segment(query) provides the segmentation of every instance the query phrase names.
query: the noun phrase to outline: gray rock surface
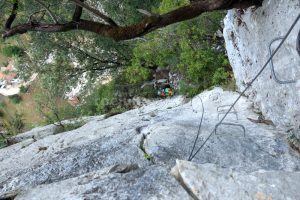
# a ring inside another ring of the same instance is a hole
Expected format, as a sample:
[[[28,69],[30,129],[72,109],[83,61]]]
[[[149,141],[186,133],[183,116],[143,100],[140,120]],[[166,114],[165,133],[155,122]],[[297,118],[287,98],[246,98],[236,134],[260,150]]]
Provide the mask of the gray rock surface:
[[[276,37],[284,36],[300,12],[300,0],[264,0],[262,7],[256,9],[250,8],[244,11],[239,11],[235,10],[229,11],[225,19],[224,37],[226,42],[226,47],[231,65],[232,65],[237,84],[240,90],[244,89],[246,85],[250,82],[266,62],[269,56],[268,45]],[[264,72],[253,85],[246,94],[255,103],[255,107],[259,108],[265,117],[273,121],[275,125],[286,130],[293,129],[295,134],[300,138],[300,130],[299,132],[300,119],[300,57],[296,49],[296,42],[300,26],[300,20],[283,46],[275,56],[273,60],[274,64],[275,73],[280,80],[295,80],[295,83],[287,84],[282,85],[276,82],[272,74],[270,64]],[[278,46],[280,40],[271,45],[273,50]]]
[[[256,172],[249,173],[237,172],[229,168],[221,168],[213,164],[206,164],[200,165],[190,162],[177,160],[176,165],[172,171],[179,181],[181,181],[197,199],[205,199],[216,200],[220,199],[225,200],[241,199],[245,200],[262,199],[282,200],[287,199],[293,200],[300,199],[300,194],[299,190],[300,186],[300,172],[270,171],[261,170]]]
[[[204,92],[188,103],[183,97],[176,97],[155,102],[143,107],[105,119],[103,117],[93,118],[82,127],[75,130],[53,135],[49,135],[38,140],[28,139],[16,144],[0,150],[0,197],[17,195],[16,199],[175,199],[187,199],[191,198],[180,184],[169,174],[169,170],[174,166],[176,159],[187,159],[197,132],[200,119],[202,113],[200,100],[200,96],[205,108],[204,119],[198,147],[213,129],[226,107],[217,108],[232,103],[239,94],[231,92],[225,92],[218,87],[213,90]],[[199,164],[212,163],[219,167],[226,167],[242,173],[251,173],[262,169],[280,171],[299,171],[300,167],[299,154],[288,146],[285,132],[281,131],[270,125],[250,122],[247,118],[255,119],[259,116],[252,111],[252,103],[242,96],[235,108],[236,113],[230,113],[225,122],[241,123],[246,129],[245,135],[240,127],[230,126],[219,126],[218,131],[198,154],[193,161]]]
[[[300,169],[300,160],[296,153],[292,151],[286,141],[286,132],[277,130],[272,126],[264,124],[254,123],[246,118],[257,119],[258,115],[252,112],[252,103],[245,98],[242,98],[235,107],[236,114],[231,113],[225,121],[242,125],[246,128],[245,136],[242,127],[221,125],[217,130],[217,134],[214,133],[209,141],[194,159],[193,161],[199,163],[214,163],[222,167],[231,167],[236,169],[234,170],[251,172],[259,169],[274,170],[288,170],[292,171]],[[149,125],[140,131],[147,137],[144,141],[145,150],[151,155],[156,163],[167,164],[172,167],[175,163],[174,158],[183,159],[188,159],[194,139],[195,139],[201,116],[201,103],[198,97],[202,98],[205,110],[203,123],[200,136],[200,140],[197,145],[197,149],[202,142],[214,128],[215,125],[223,115],[218,115],[217,110],[219,106],[228,105],[234,101],[238,94],[215,89],[214,91],[205,92],[195,98],[192,102],[177,108],[164,112],[158,113],[156,117],[162,118],[161,122]]]
[[[37,127],[27,132],[14,136],[9,139],[10,143],[18,143],[22,142],[26,140],[32,140],[30,139],[38,140],[42,139],[50,135],[52,135],[56,134],[59,130],[60,129],[59,125],[52,124],[42,127]],[[102,119],[104,117],[102,116],[93,116],[89,117],[83,117],[79,119],[67,120],[62,121],[62,124],[66,125],[71,124],[81,123],[83,124],[88,122],[92,120],[98,119]]]
[[[49,184],[50,185],[42,185],[24,192],[17,196],[16,200],[25,200],[32,199],[30,200],[51,199],[59,200],[66,199],[92,199],[90,200],[99,199],[107,200],[114,199],[122,200],[131,199],[135,200],[162,199],[187,200],[192,199],[187,193],[177,182],[174,177],[170,176],[168,171],[162,167],[158,166],[151,166],[141,169],[135,169],[126,173],[122,172],[111,172],[110,168],[104,169],[73,178]]]

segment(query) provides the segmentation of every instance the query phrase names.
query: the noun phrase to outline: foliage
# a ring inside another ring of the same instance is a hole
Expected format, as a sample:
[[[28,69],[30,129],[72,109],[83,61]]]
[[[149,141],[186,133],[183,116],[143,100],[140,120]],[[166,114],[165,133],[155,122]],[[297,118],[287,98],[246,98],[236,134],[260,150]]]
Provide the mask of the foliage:
[[[212,79],[213,84],[215,84],[216,85],[226,81],[228,78],[229,77],[229,73],[227,71],[226,72],[224,68],[218,68],[215,72]]]
[[[15,135],[19,133],[23,130],[25,124],[24,123],[23,115],[21,113],[17,113],[17,112],[13,114],[15,115],[9,116],[6,119],[2,120],[2,124],[1,125],[7,134],[11,136]]]
[[[121,102],[118,102],[122,97],[118,91],[116,90],[117,84],[113,81],[106,84],[101,85],[94,89],[93,88],[93,92],[84,99],[84,103],[80,108],[82,115],[87,115],[104,114],[110,112],[114,112],[117,110],[115,109],[122,110],[126,110],[123,106],[122,108]]]
[[[149,161],[153,160],[153,158],[150,154],[144,153],[144,159]]]
[[[179,84],[179,89],[180,87],[179,94],[181,95],[185,95],[189,97],[190,97],[194,96],[198,94],[198,89],[194,86],[192,84],[188,83],[184,80],[181,80]]]
[[[157,93],[156,95],[157,92],[153,86],[151,85],[147,85],[149,86],[146,86],[140,89],[136,92],[137,96],[147,98],[149,99],[157,97]]]
[[[0,109],[1,109],[5,108],[5,102],[0,102]]]
[[[24,50],[21,48],[17,46],[9,45],[10,46],[6,46],[1,49],[1,54],[7,57],[20,57],[24,55]]]
[[[4,117],[4,112],[1,108],[0,111],[0,118]]]
[[[81,127],[85,124],[83,121],[75,121],[77,122],[71,123],[63,124],[63,126],[59,126],[54,133],[54,135],[57,134],[64,132],[65,132],[77,129]]]
[[[109,16],[110,16],[120,24],[125,25],[127,25],[135,23],[143,19],[144,15],[140,13],[136,10],[139,9],[150,10],[154,7],[158,6],[160,1],[158,0],[142,0],[144,1],[136,0],[122,0],[124,1],[116,0],[102,0],[101,3],[103,7],[103,11],[104,9]]]
[[[137,83],[138,84],[128,84],[127,79],[128,75],[126,69],[116,74],[114,74],[114,78],[111,82],[97,86],[89,91],[92,91],[84,97],[82,105],[78,109],[80,110],[82,115],[92,115],[109,113],[111,114],[124,112],[134,107],[132,100],[132,98],[136,96],[143,97],[152,98],[156,95],[153,87],[147,87],[141,88],[141,84]]]
[[[220,29],[221,20],[224,16],[224,12],[215,12],[204,14],[197,18],[182,23],[169,26],[141,38],[130,41],[116,42],[110,39],[104,38],[89,32],[76,31],[53,34],[32,32],[15,39],[15,41],[7,41],[10,45],[2,48],[15,57],[15,65],[21,78],[28,80],[32,74],[38,73],[42,91],[37,92],[34,98],[37,105],[37,109],[43,116],[48,124],[58,122],[64,130],[68,129],[60,121],[76,117],[80,115],[91,115],[108,113],[113,114],[126,111],[134,106],[128,101],[135,96],[143,96],[149,98],[155,97],[155,90],[152,86],[140,87],[146,81],[151,81],[153,70],[158,67],[172,70],[182,74],[184,78],[180,84],[180,93],[192,96],[209,87],[216,84],[222,84],[228,80],[230,68],[224,52],[223,39],[216,36],[216,31]],[[105,10],[107,15],[121,25],[126,25],[135,23],[145,17],[136,9],[143,9],[162,14],[189,3],[189,0],[147,0],[143,1],[133,0],[105,0],[101,1],[91,0],[88,5]],[[29,21],[24,13],[36,13],[32,17],[44,23],[53,22],[49,14],[38,13],[43,8],[34,4],[32,0],[20,2],[16,24]],[[81,106],[75,108],[67,104],[63,99],[70,89],[79,84],[84,84],[85,97]],[[46,4],[53,5],[59,3],[63,5],[57,9],[52,9],[55,16],[59,16],[59,22],[69,21],[75,5],[66,1],[50,0]],[[90,20],[101,21],[101,19],[84,12],[84,18]],[[99,77],[112,77],[112,81],[106,84],[98,84],[102,81]],[[7,3],[3,6],[4,11],[10,11],[12,5]],[[21,88],[22,93],[26,93],[26,88]],[[0,16],[1,19],[8,16]]]
[[[133,59],[132,64],[130,67],[126,68],[125,73],[126,78],[130,84],[141,84],[145,81],[150,79],[151,77],[151,70],[146,68],[141,67],[139,60]]]
[[[62,123],[63,120],[68,119],[75,118],[79,116],[78,110],[73,107],[69,104],[63,99],[65,92],[65,88],[60,85],[63,79],[59,78],[59,75],[55,77],[50,77],[42,76],[39,82],[40,91],[36,92],[33,97],[36,104],[37,111],[44,117],[47,124],[54,124],[56,123],[61,126],[64,127]]]
[[[28,92],[29,87],[27,86],[22,85],[20,88],[20,93],[24,94]]]
[[[132,52],[135,41],[131,41],[117,42],[107,38],[100,37],[94,33],[78,31],[74,31],[56,34],[31,32],[27,34],[26,40],[17,38],[18,43],[22,48],[26,49],[26,54],[22,58],[18,58],[15,66],[23,79],[28,80],[31,75],[35,73],[48,76],[56,76],[57,72],[64,74],[65,78],[64,86],[69,87],[73,87],[77,85],[79,81],[87,80],[87,85],[81,90],[86,90],[92,87],[93,83],[95,83],[100,76],[104,76],[128,65]],[[88,4],[96,8],[104,9],[109,16],[121,25],[130,24],[134,23],[142,19],[143,15],[136,10],[138,8],[150,10],[159,4],[159,0],[133,1],[104,0],[100,2],[95,0],[88,1]],[[59,16],[58,21],[69,21],[76,5],[65,1],[51,0],[46,3],[52,5],[63,4],[57,9],[52,9],[55,16]],[[32,1],[34,0],[29,0],[29,2],[20,1],[19,15],[17,19],[16,23],[29,20],[20,13],[33,13],[44,8]],[[85,10],[83,18],[89,20],[102,21]],[[41,20],[43,22],[52,22],[50,17],[46,13]],[[6,5],[8,11],[11,5]],[[40,17],[33,15],[34,19]]]
[[[157,10],[158,13],[163,14],[175,9],[189,4],[189,0],[162,0],[158,9]]]
[[[16,94],[16,95],[9,96],[10,101],[14,104],[18,104],[22,101],[22,97],[20,95]]]
[[[6,140],[5,138],[4,140],[4,138],[0,136],[0,149],[5,147],[7,145]],[[0,134],[1,134],[1,133],[0,132]]]
[[[217,84],[222,84],[228,80],[230,68],[229,63],[225,55],[224,41],[216,35],[217,30],[222,29],[220,24],[225,14],[224,12],[213,12],[211,13],[206,13],[194,19],[167,27],[163,29],[150,34],[145,37],[145,41],[139,41],[133,51],[133,56],[130,67],[126,69],[127,71],[127,79],[133,83],[140,83],[149,80],[152,68],[158,67],[165,68],[178,72],[183,75],[184,79],[180,85],[180,94],[194,95],[211,86]],[[187,0],[162,0],[160,6],[156,11],[160,13],[165,13],[189,3]]]

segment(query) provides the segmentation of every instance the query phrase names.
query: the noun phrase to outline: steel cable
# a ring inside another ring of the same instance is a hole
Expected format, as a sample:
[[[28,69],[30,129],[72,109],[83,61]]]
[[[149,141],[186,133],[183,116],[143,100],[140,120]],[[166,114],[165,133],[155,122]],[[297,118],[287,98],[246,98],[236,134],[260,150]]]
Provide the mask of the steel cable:
[[[198,154],[205,145],[207,142],[211,137],[215,131],[217,125],[221,124],[227,116],[230,111],[232,110],[235,105],[239,100],[252,85],[254,82],[262,73],[266,68],[275,55],[279,50],[290,34],[296,25],[300,18],[300,14],[299,14],[284,37],[280,43],[272,54],[262,68],[252,80],[241,93],[231,106],[227,112],[225,114],[221,120],[217,123],[215,127],[209,135],[202,144],[193,155],[189,157],[188,161],[192,161],[194,157]],[[201,120],[202,122],[202,119]]]

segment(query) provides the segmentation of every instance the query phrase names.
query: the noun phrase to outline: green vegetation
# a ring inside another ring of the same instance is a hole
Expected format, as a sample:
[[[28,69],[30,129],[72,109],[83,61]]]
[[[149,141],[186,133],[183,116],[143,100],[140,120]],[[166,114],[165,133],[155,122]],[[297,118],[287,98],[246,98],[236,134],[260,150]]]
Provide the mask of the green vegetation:
[[[65,132],[77,129],[81,127],[85,124],[83,121],[75,121],[77,122],[67,124],[63,124],[63,126],[59,125],[58,129],[55,131],[54,135],[64,132]]]
[[[144,153],[144,159],[149,161],[153,160],[153,157],[150,155],[146,153]]]
[[[135,40],[118,42],[88,32],[74,31],[55,34],[31,32],[25,35],[16,36],[14,40],[10,39],[0,43],[1,55],[7,58],[0,60],[5,66],[12,60],[21,79],[28,80],[33,74],[38,73],[38,78],[29,88],[24,86],[20,87],[20,95],[11,96],[2,106],[0,103],[0,118],[7,122],[2,127],[12,135],[39,125],[54,123],[60,126],[59,132],[65,131],[80,127],[83,124],[65,125],[61,121],[83,116],[104,114],[108,117],[124,112],[135,107],[131,100],[135,97],[155,98],[157,92],[152,85],[141,87],[144,83],[153,81],[153,74],[157,68],[170,70],[182,77],[179,84],[179,90],[175,92],[190,97],[216,85],[226,88],[234,88],[231,69],[225,51],[223,38],[216,33],[222,30],[222,20],[225,14],[223,11],[205,13],[191,20],[171,25]],[[162,14],[188,4],[189,0],[148,0],[142,1],[136,0],[130,1],[106,0],[101,2],[103,8],[119,25],[126,25],[138,22],[145,16],[136,10],[143,9]],[[45,8],[21,1],[18,12],[19,17],[14,23],[29,21],[23,14]],[[80,104],[72,107],[67,101],[66,94],[79,84],[84,85],[80,98]],[[71,2],[52,12],[57,16],[61,16],[59,20],[68,21],[75,7]],[[53,21],[49,15],[37,12],[32,18],[42,22],[48,23]],[[7,11],[11,10],[11,5],[6,3],[3,8]],[[93,18],[85,11],[83,17],[88,20]],[[91,0],[88,4],[94,6],[100,2]],[[46,3],[56,4],[58,0],[52,0]],[[110,81],[103,83],[102,78]],[[0,16],[1,19],[9,16]]]
[[[0,111],[0,118],[4,117],[4,112],[1,108]]]
[[[22,101],[22,97],[19,95],[11,95],[13,96],[9,96],[9,98],[13,104],[18,104]]]
[[[54,77],[48,77],[51,78],[47,80],[45,76],[44,79],[39,82],[39,90],[38,92],[34,94],[33,98],[36,106],[36,111],[45,119],[45,123],[48,124],[53,124],[55,123],[60,125],[60,126],[64,128],[64,126],[62,123],[63,120],[79,117],[79,115],[78,110],[73,107],[61,98],[61,96],[63,96],[65,91],[55,83],[59,83],[52,79]]]
[[[27,93],[27,92],[29,88],[30,87],[26,86],[22,85],[20,88],[20,93],[24,94]]]
[[[4,109],[5,107],[5,102],[0,102],[0,109]]]
[[[4,46],[1,50],[2,55],[6,56],[7,57],[20,57],[24,55],[24,50],[21,48],[17,46],[14,46],[10,45],[8,46]]]
[[[1,126],[5,131],[7,135],[12,136],[22,132],[23,129],[25,124],[24,123],[23,115],[19,113],[14,113],[13,115],[9,115],[4,121],[3,119]]]
[[[228,81],[230,73],[230,66],[225,54],[225,49],[223,45],[223,38],[218,37],[216,33],[220,28],[221,21],[226,13],[222,12],[213,12],[204,14],[199,17],[192,20],[171,26],[150,34],[145,37],[145,41],[139,41],[133,51],[133,57],[130,65],[126,70],[128,80],[132,83],[141,83],[148,80],[151,74],[151,68],[156,67],[166,68],[180,73],[184,77],[181,82],[180,93],[193,96],[201,91],[214,85],[223,85]],[[172,1],[170,0],[163,0],[158,10],[161,14],[186,4],[189,2],[185,0]]]

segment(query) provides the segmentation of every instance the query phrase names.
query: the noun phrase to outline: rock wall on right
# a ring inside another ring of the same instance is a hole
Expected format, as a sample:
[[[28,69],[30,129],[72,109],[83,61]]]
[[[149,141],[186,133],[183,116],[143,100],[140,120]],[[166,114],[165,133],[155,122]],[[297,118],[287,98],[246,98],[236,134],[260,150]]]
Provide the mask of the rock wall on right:
[[[224,21],[224,36],[228,55],[234,74],[238,88],[241,91],[246,87],[264,65],[270,56],[269,46],[273,52],[280,42],[280,37],[284,36],[300,13],[300,0],[265,0],[262,7],[255,8],[253,7],[246,10],[239,10],[235,9],[229,11]],[[267,119],[272,120],[277,127],[293,133],[300,139],[300,56],[297,51],[297,37],[300,30],[300,19],[282,47],[278,52],[273,59],[273,65],[274,73],[272,73],[272,68],[270,63],[261,75],[253,84],[246,93],[250,100],[253,101],[255,108],[258,108]],[[276,76],[279,81],[290,83],[283,84],[276,81]],[[277,40],[271,44],[273,39]]]

